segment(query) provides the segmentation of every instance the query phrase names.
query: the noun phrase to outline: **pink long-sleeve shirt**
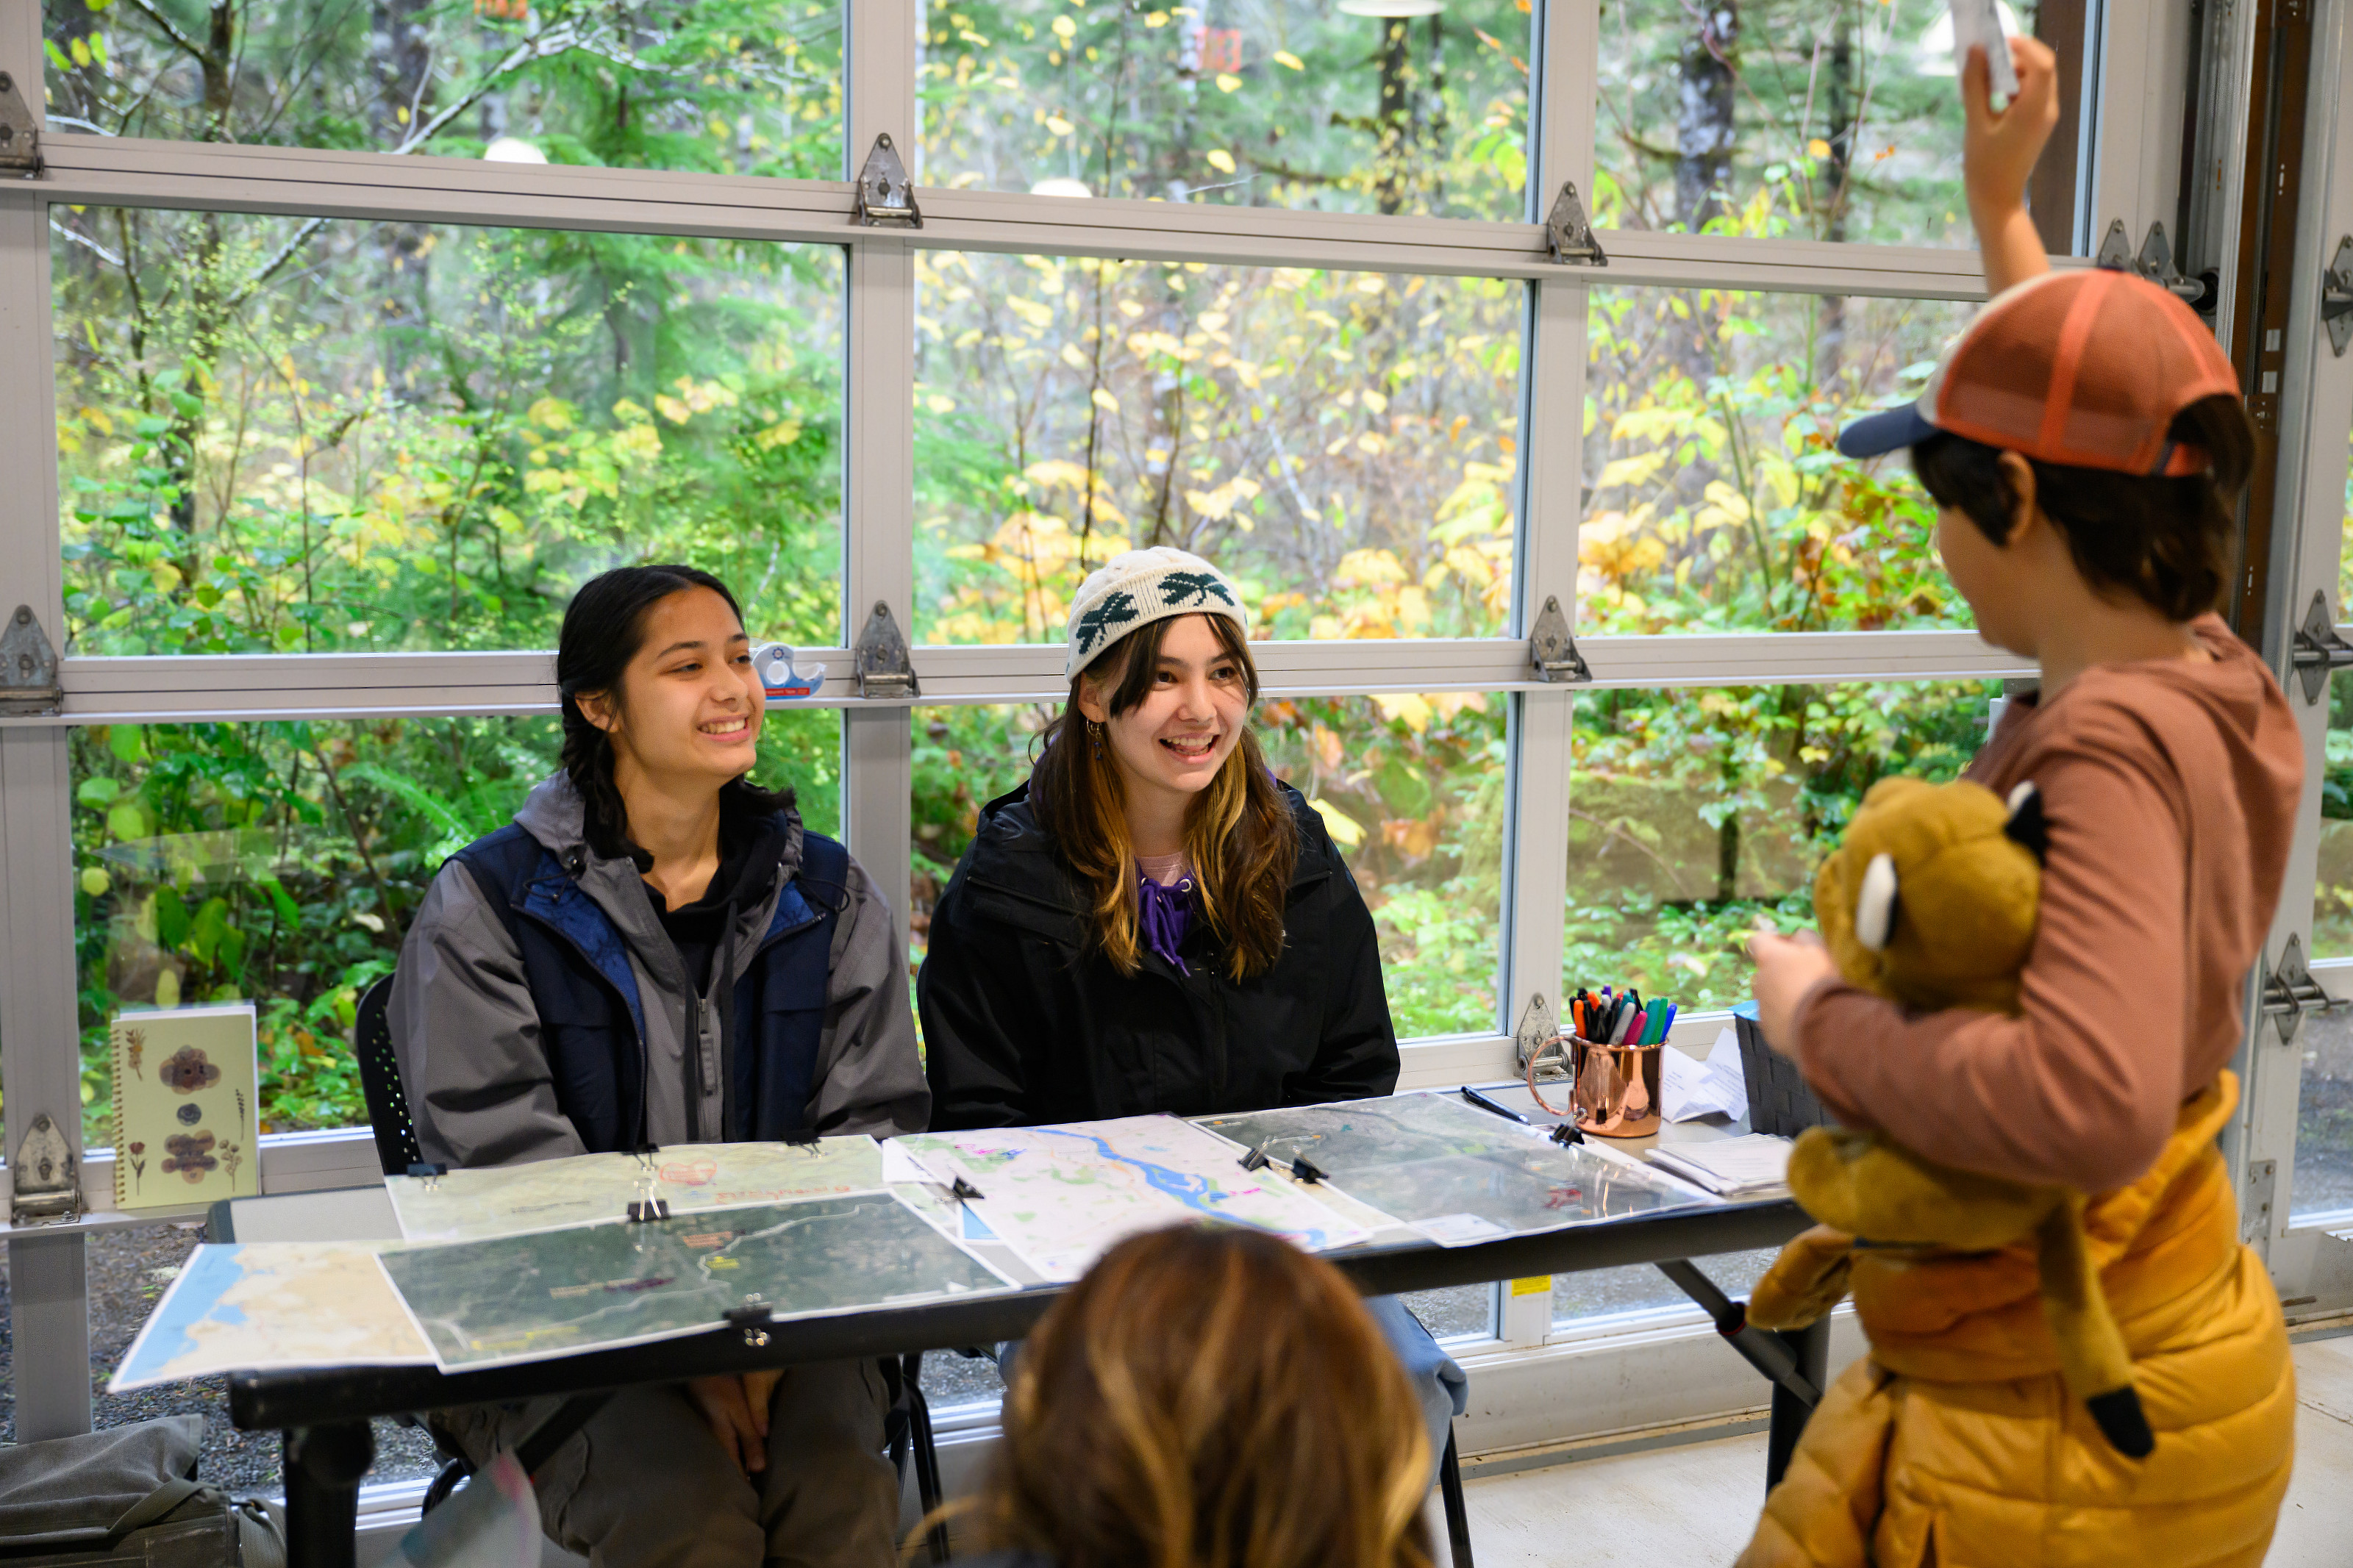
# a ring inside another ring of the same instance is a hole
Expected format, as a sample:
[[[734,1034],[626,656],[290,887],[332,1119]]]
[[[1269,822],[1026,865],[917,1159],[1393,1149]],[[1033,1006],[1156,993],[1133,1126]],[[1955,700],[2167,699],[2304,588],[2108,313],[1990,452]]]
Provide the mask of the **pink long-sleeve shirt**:
[[[2304,773],[2302,739],[2279,686],[2256,655],[2211,614],[2192,627],[2212,659],[2167,659],[2100,666],[2082,673],[2049,701],[2015,700],[1967,775],[2003,795],[2026,779],[2041,792],[2052,830],[2037,932],[2023,975],[2019,1016],[1958,1009],[1915,1014],[1834,979],[1817,984],[1799,1004],[1790,1051],[1835,1117],[1851,1127],[1882,1130],[1931,1161],[2099,1194],[2127,1184],[2150,1166],[2174,1125],[2178,1107],[2231,1059],[2240,1038],[2243,977],[2263,946],[2280,890]]]

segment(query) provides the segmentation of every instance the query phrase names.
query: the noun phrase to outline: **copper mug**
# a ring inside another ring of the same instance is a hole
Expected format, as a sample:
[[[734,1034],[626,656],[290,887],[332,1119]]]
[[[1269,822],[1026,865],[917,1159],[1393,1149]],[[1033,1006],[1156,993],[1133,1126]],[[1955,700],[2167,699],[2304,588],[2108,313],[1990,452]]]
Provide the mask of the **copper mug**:
[[[1607,1046],[1572,1036],[1567,1037],[1573,1071],[1573,1104],[1577,1126],[1586,1133],[1612,1138],[1638,1138],[1659,1131],[1663,1044]]]

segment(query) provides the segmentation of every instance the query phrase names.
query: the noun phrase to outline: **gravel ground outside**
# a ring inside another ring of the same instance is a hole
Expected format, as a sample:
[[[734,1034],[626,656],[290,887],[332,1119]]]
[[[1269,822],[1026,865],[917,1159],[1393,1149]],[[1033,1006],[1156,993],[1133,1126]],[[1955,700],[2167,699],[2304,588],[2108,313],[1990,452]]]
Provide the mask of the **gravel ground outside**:
[[[280,1436],[274,1432],[241,1433],[229,1423],[224,1379],[214,1378],[112,1395],[104,1392],[105,1383],[202,1234],[195,1225],[95,1234],[85,1242],[90,1291],[90,1368],[94,1425],[102,1429],[163,1415],[196,1413],[205,1418],[206,1429],[199,1477],[232,1491],[276,1492],[280,1482]],[[374,1423],[377,1456],[369,1478],[371,1483],[430,1477],[440,1468],[430,1440],[421,1430],[382,1419]],[[0,1247],[0,1367],[14,1367],[6,1249]],[[15,1438],[14,1378],[0,1380],[0,1442]]]

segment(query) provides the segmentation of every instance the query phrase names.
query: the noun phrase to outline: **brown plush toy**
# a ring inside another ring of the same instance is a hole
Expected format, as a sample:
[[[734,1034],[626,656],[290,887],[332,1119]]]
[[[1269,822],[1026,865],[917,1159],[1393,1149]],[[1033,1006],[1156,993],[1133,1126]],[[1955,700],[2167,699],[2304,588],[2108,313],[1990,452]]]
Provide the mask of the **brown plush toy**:
[[[1799,1138],[1788,1167],[1791,1189],[1807,1212],[1828,1227],[1791,1242],[1750,1300],[1749,1320],[1765,1328],[1799,1327],[1820,1318],[1844,1294],[1854,1245],[1928,1255],[1990,1251],[2025,1243],[2035,1250],[2046,1316],[2057,1342],[2063,1380],[2120,1453],[2145,1458],[2155,1446],[2135,1390],[2130,1356],[2103,1293],[2084,1229],[2084,1194],[1938,1167],[1874,1134],[1814,1127]],[[1899,777],[1875,784],[1815,884],[1817,921],[1841,973],[1850,983],[1917,1009],[1971,1007],[2015,1014],[2021,973],[2033,942],[2047,834],[2032,784],[2021,784],[2008,803],[1972,782],[1938,785]]]

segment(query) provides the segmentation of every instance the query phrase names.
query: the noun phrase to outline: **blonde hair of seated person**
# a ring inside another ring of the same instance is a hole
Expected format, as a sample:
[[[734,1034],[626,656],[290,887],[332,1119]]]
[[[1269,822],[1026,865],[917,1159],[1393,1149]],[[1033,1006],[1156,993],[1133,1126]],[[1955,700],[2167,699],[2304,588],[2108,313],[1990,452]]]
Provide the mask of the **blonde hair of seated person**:
[[[1187,1226],[1132,1237],[1114,1247],[1050,1310],[1021,1349],[1007,1405],[1005,1442],[980,1494],[955,1510],[976,1550],[1024,1550],[1052,1557],[1060,1568],[1429,1568],[1432,1558],[1421,1512],[1431,1459],[1419,1408],[1396,1358],[1354,1289],[1337,1270],[1273,1237],[1250,1230]]]

